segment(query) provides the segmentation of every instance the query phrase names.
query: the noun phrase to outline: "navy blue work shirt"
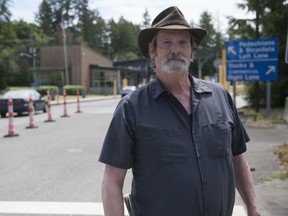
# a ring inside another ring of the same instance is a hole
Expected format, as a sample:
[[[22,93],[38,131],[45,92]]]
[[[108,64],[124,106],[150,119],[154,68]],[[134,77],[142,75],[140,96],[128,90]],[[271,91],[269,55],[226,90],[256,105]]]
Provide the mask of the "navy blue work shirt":
[[[249,138],[239,118],[235,107],[229,94],[221,85],[190,77],[192,85],[191,91],[192,99],[192,115],[189,115],[179,101],[171,94],[166,91],[159,79],[153,81],[122,99],[117,106],[105,139],[99,161],[109,165],[125,169],[132,168],[133,178],[131,195],[132,199],[132,215],[137,216],[228,216],[232,215],[235,197],[235,185],[234,178],[233,157],[246,151],[246,143]]]

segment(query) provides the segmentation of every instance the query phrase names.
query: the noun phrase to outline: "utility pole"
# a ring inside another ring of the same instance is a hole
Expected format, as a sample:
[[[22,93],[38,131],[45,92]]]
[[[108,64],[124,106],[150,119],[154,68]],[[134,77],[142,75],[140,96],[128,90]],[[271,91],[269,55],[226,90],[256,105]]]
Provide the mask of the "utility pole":
[[[32,66],[33,70],[32,68],[33,83],[35,84],[37,83],[36,68],[36,48],[34,47],[30,47],[29,49],[29,53],[24,53],[22,52],[18,54],[22,57],[26,57],[32,59]]]
[[[259,113],[259,98],[260,100],[259,95],[259,81],[256,81],[255,84],[255,109],[256,113]],[[259,34],[259,0],[257,0],[256,3],[256,18],[255,22],[256,26],[256,39],[259,39],[260,35]]]
[[[64,56],[65,72],[65,84],[68,85],[69,83],[68,67],[67,58],[67,53],[66,38],[66,33],[64,23],[62,20],[61,24],[61,28],[63,40],[63,48]]]
[[[32,60],[33,64],[32,63],[33,67],[33,81],[35,85],[37,82],[36,73],[35,69],[36,71],[36,49],[35,47],[31,47],[29,50],[29,52],[32,56]]]

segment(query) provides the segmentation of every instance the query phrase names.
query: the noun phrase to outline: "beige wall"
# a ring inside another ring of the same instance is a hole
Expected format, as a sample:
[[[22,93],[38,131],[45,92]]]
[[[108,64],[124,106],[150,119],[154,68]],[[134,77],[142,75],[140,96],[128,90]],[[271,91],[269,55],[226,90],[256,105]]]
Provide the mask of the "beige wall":
[[[89,67],[91,65],[107,66],[112,68],[113,62],[109,59],[104,56],[85,46],[81,45],[67,45],[67,62],[69,74],[69,84],[84,85],[88,90],[90,82]],[[42,46],[40,49],[40,69],[55,68],[62,68],[64,73],[65,64],[64,57],[64,50],[62,45],[57,46]]]
[[[111,60],[87,47],[83,46],[82,47],[82,72],[83,70],[82,77],[82,85],[89,86],[90,82],[89,66],[92,65],[106,66],[111,67],[113,66],[113,62]]]

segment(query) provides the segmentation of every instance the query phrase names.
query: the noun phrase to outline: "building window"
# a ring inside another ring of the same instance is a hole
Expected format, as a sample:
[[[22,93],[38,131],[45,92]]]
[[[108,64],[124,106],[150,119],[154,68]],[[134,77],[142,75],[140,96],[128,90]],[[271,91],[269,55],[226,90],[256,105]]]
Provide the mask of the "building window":
[[[116,79],[116,73],[113,71],[94,70],[93,70],[91,72],[91,87],[94,88],[113,88],[113,84],[115,79]]]

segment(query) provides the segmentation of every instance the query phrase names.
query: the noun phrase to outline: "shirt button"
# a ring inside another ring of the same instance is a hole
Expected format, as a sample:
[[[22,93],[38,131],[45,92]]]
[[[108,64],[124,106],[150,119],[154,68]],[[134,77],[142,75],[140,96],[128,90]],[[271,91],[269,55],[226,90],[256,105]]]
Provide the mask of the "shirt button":
[[[202,157],[200,153],[197,153],[197,158],[199,159],[203,158]]]
[[[203,185],[207,185],[208,184],[207,180],[203,180],[202,183]]]

